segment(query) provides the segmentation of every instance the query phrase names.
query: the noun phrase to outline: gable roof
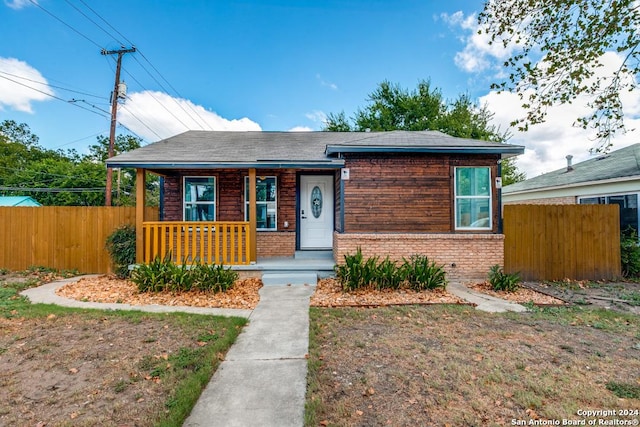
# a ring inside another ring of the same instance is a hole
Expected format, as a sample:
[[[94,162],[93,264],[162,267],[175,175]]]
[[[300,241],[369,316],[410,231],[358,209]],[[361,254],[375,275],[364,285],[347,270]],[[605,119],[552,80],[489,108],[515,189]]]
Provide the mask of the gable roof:
[[[640,144],[636,144],[614,151],[606,155],[599,156],[573,165],[573,170],[568,171],[566,167],[552,172],[548,173],[517,183],[506,186],[502,190],[504,194],[516,193],[544,189],[573,186],[579,184],[602,182],[602,181],[637,177],[640,178]]]
[[[14,207],[18,206],[25,207],[37,207],[42,205],[31,197],[29,196],[0,196],[0,206],[5,207]]]
[[[116,156],[106,161],[109,167],[137,167],[155,169],[244,167],[267,168],[287,167],[306,168],[340,168],[345,162],[339,158],[341,153],[366,152],[416,152],[439,153],[494,154],[506,157],[524,153],[524,148],[520,146],[452,137],[436,131],[346,132],[264,132],[189,131]]]

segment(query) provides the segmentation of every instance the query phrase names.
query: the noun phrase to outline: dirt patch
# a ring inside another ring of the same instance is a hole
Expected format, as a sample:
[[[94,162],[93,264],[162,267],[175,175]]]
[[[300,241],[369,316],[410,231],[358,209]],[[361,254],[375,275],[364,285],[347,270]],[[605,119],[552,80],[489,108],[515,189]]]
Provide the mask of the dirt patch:
[[[310,386],[307,397],[307,425],[344,426],[493,426],[512,425],[514,419],[528,423],[532,419],[579,419],[578,410],[595,409],[640,409],[640,399],[619,399],[606,387],[611,382],[636,384],[640,379],[640,324],[637,317],[561,308],[522,314],[488,314],[463,306],[432,305],[365,309],[341,308],[311,310]],[[616,417],[629,420],[638,416]]]
[[[524,286],[513,292],[499,291],[494,291],[490,283],[486,282],[478,283],[467,284],[466,286],[472,290],[493,296],[510,301],[522,304],[527,303],[532,303],[536,305],[564,305],[565,301]]]
[[[197,351],[204,343],[193,327],[156,316],[139,318],[134,321],[123,317],[80,314],[59,315],[51,314],[43,318],[23,319],[0,319],[0,425],[13,426],[58,426],[62,425],[85,426],[152,426],[166,411],[165,405],[171,397],[175,384],[165,380],[164,375],[179,352]],[[215,322],[209,322],[209,332],[215,328],[214,334],[225,335],[226,329],[217,328]],[[201,327],[200,334],[206,333],[207,329]]]
[[[220,293],[215,293],[195,291],[172,293],[168,292],[156,293],[147,292],[143,293],[139,292],[136,285],[131,281],[119,279],[113,276],[84,277],[76,282],[64,285],[56,291],[57,295],[81,301],[86,301],[106,303],[124,303],[132,305],[149,305],[184,306],[218,308],[254,309],[259,301],[259,290],[262,286],[261,280],[256,278],[238,279],[231,290]]]
[[[640,283],[630,282],[598,282],[565,280],[560,282],[540,283],[534,283],[526,282],[522,284],[526,287],[556,297],[575,305],[607,309],[625,313],[632,313],[640,316]]]

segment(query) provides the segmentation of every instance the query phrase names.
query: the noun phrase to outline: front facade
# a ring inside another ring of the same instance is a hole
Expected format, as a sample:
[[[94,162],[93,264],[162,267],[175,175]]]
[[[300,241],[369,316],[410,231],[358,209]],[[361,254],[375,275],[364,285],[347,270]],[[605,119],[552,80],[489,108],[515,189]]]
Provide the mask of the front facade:
[[[419,253],[444,265],[450,274],[468,277],[483,277],[491,265],[503,263],[503,237],[500,230],[499,181],[499,160],[506,156],[520,154],[522,147],[455,138],[436,132],[397,132],[378,133],[282,132],[189,132],[116,157],[108,162],[112,166],[137,168],[140,176],[148,171],[161,175],[161,223],[142,223],[145,231],[141,237],[141,259],[148,259],[158,243],[178,259],[212,254],[225,255],[224,263],[248,263],[268,257],[292,257],[299,250],[332,250],[336,261],[360,248],[365,256],[387,256],[397,260]],[[223,227],[231,234],[218,236]],[[180,229],[184,236],[170,238]],[[188,248],[179,248],[177,241],[185,243]]]
[[[640,199],[640,144],[635,144],[591,159],[574,165],[570,164],[565,168],[505,187],[502,194],[503,204],[617,204],[620,208],[620,229],[625,230],[630,227],[638,231],[640,222],[638,203]]]

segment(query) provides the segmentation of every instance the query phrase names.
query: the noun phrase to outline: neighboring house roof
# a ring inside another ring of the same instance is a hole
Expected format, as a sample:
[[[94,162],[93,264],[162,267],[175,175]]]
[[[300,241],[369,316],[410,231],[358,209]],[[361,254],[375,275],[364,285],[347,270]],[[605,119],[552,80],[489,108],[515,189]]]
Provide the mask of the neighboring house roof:
[[[17,206],[24,207],[22,206],[33,207],[43,206],[39,202],[28,196],[0,196],[0,207],[15,207]]]
[[[245,167],[268,168],[280,167],[313,168],[339,168],[345,163],[339,158],[341,153],[368,152],[400,153],[405,152],[484,154],[497,154],[504,158],[524,153],[524,148],[520,146],[452,137],[436,131],[346,132],[252,132],[188,131],[183,133],[117,156],[106,162],[111,167],[137,167],[155,169]]]
[[[632,179],[640,179],[640,144],[636,144],[573,165],[570,171],[567,167],[510,185],[504,187],[502,191],[504,195],[529,192],[537,190],[568,187],[579,185],[592,184],[614,181],[622,181]]]

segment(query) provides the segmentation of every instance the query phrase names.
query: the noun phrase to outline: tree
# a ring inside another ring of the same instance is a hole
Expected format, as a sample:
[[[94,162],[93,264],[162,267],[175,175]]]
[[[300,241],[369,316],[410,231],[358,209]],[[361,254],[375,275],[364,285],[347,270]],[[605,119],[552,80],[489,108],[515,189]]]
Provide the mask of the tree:
[[[411,91],[384,80],[368,97],[366,106],[357,110],[351,124],[344,112],[328,114],[323,131],[380,131],[403,130],[415,131],[424,130],[437,130],[452,136],[498,142],[505,142],[510,136],[489,123],[493,114],[484,107],[479,107],[464,93],[448,105],[443,98],[440,89],[432,88],[429,81],[421,81],[415,90]],[[526,179],[525,175],[517,169],[514,159],[502,160],[503,186]]]
[[[104,163],[108,159],[109,145],[109,138],[105,136],[97,136],[97,143],[89,146],[89,154],[87,157],[92,160]],[[142,143],[142,139],[128,135],[123,135],[121,134],[116,136],[114,143],[114,155],[140,148]]]
[[[617,131],[625,132],[623,106],[620,93],[637,89],[637,77],[640,72],[640,37],[636,30],[640,25],[640,5],[634,0],[514,0],[508,1],[488,0],[479,16],[480,32],[489,36],[491,44],[497,44],[514,51],[504,64],[509,70],[508,80],[493,85],[493,89],[517,92],[523,100],[523,107],[527,110],[526,117],[512,122],[521,130],[526,130],[529,125],[544,122],[548,106],[569,103],[584,94],[589,100],[590,113],[577,119],[577,123],[584,128],[591,127],[597,129],[597,136],[601,143],[599,149],[606,151],[610,148],[610,139]],[[603,56],[607,52],[616,52],[621,58],[621,65],[610,74],[602,74]]]

